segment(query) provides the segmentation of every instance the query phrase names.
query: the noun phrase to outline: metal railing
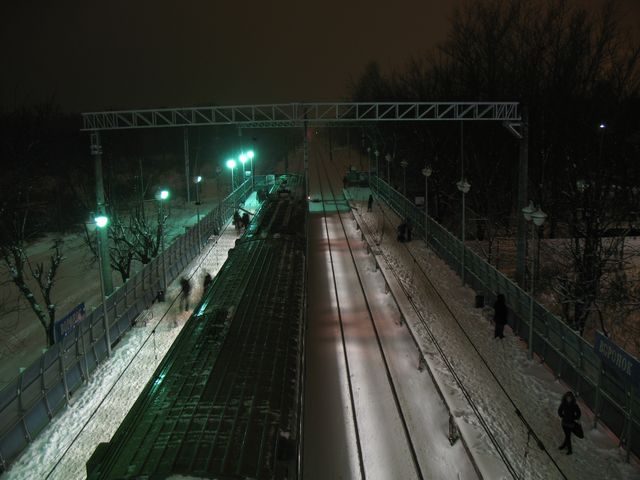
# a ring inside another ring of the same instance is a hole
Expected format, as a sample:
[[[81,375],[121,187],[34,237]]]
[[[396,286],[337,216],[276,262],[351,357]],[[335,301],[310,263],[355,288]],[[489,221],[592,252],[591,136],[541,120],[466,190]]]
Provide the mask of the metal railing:
[[[49,348],[32,364],[0,391],[0,473],[5,469],[70,401],[74,393],[87,381],[94,370],[107,356],[107,343],[104,326],[102,305],[98,305],[63,339]],[[196,223],[179,236],[159,255],[130,278],[107,298],[107,314],[111,343],[117,344],[132,326],[137,316],[153,303],[162,284],[162,256],[165,256],[168,281],[175,279],[199,253],[202,245],[212,234],[220,232],[223,226],[232,215],[235,208],[251,191],[250,178],[234,190],[213,210],[200,219],[200,229]]]
[[[533,351],[553,370],[554,374],[572,388],[587,406],[594,411],[597,420],[604,424],[620,438],[620,442],[626,448],[628,459],[630,452],[640,456],[640,397],[629,379],[623,378],[601,361],[593,347],[559,318],[533,299]],[[453,269],[460,274],[462,260],[464,255],[465,278],[471,287],[493,299],[499,293],[503,293],[511,312],[510,323],[514,331],[525,341],[529,341],[529,311],[532,299],[528,293],[469,248],[437,222],[429,216],[427,242],[430,248]],[[370,189],[398,215],[410,221],[417,236],[425,236],[425,212],[377,176],[372,178]]]

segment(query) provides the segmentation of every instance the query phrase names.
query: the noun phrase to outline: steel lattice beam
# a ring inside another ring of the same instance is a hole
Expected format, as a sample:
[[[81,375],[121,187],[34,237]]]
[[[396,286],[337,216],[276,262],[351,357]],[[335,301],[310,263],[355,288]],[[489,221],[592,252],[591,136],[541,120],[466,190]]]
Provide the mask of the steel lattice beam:
[[[518,102],[382,102],[380,103],[298,103],[236,106],[218,106],[94,112],[83,113],[83,131],[89,131],[217,125],[234,125],[244,127],[275,127],[302,126],[306,120],[309,125],[344,124],[357,122],[450,121],[466,120],[473,121],[501,121],[511,123],[520,122],[521,118]]]

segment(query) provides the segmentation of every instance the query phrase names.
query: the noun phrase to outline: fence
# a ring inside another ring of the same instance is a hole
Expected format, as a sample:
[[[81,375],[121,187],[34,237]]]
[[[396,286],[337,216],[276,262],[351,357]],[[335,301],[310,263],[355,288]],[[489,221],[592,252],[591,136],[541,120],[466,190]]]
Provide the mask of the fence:
[[[69,404],[73,395],[89,378],[92,372],[107,355],[107,344],[105,334],[103,308],[99,305],[63,339],[45,351],[38,360],[25,370],[0,392],[0,474],[51,420],[56,414]],[[175,279],[199,252],[202,245],[214,232],[219,232],[225,222],[232,216],[234,208],[251,190],[250,178],[226,197],[219,205],[200,220],[200,229],[196,224],[174,240],[169,247],[130,278],[106,299],[108,326],[112,345],[117,344],[131,327],[135,318],[152,304],[162,283],[162,256],[165,256],[167,280]]]
[[[600,420],[620,438],[627,451],[627,459],[630,452],[640,455],[640,401],[638,393],[630,379],[622,377],[602,362],[594,347],[543,306],[534,300],[533,305],[533,351],[552,369],[556,376],[569,385],[595,413],[596,420]],[[458,239],[429,216],[427,242],[434,252],[456,271],[460,272],[464,254],[465,277],[474,289],[492,297],[499,292],[503,294],[512,313],[510,323],[516,333],[529,342],[529,310],[532,302],[529,294],[466,246]],[[408,218],[412,224],[416,233],[425,237],[425,211],[418,208],[401,194],[378,177],[373,177],[371,185],[372,190],[402,218]]]

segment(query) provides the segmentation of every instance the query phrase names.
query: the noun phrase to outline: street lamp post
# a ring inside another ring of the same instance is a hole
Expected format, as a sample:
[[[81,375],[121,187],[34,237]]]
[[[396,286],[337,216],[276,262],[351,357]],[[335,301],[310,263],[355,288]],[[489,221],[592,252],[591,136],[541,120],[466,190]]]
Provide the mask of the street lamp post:
[[[255,190],[254,170],[254,166],[253,161],[255,154],[253,150],[249,150],[247,153],[247,157],[248,157],[251,163],[250,162],[251,174],[252,186],[252,190]]]
[[[403,169],[403,196],[407,197],[406,196],[406,169],[408,165],[408,163],[406,160],[402,160],[400,163],[400,164]]]
[[[428,165],[421,171],[425,177],[425,223],[424,227],[425,237],[425,241],[428,247],[429,242],[428,238],[428,179],[432,173],[432,168]]]
[[[226,165],[231,171],[231,190],[233,193],[234,187],[234,170],[236,166],[236,162],[234,159],[230,159],[226,161]]]
[[[239,156],[239,160],[241,164],[241,172],[242,172],[240,184],[244,183],[246,175],[245,165],[248,159],[248,157],[245,153],[241,153]]]
[[[387,182],[390,186],[391,185],[390,178],[390,164],[392,160],[392,156],[390,154],[386,154],[385,159],[387,163]]]
[[[465,197],[470,189],[470,185],[464,177],[456,184],[458,189],[462,194],[462,217],[461,240],[461,273],[462,285],[466,284],[465,283]]]
[[[369,188],[371,184],[370,179],[371,181],[371,147],[367,147],[368,167],[368,184]]]
[[[379,179],[380,175],[379,168],[379,157],[380,153],[376,147],[374,154],[376,158],[376,184],[379,190]]]
[[[199,175],[194,177],[194,181],[196,190],[196,208],[197,222],[198,244],[200,250],[202,243],[201,227],[200,220],[200,212],[199,208],[200,204],[199,189],[199,185],[202,181],[202,176]]]
[[[529,328],[528,351],[528,357],[531,361],[533,358],[534,320],[534,306],[535,284],[535,272],[536,268],[535,261],[535,255],[530,253],[532,265],[530,277],[530,293],[529,316]],[[543,225],[548,215],[540,209],[533,206],[533,202],[530,202],[528,206],[522,209],[523,216],[527,222],[533,222],[531,240],[531,248],[533,248],[537,229]]]
[[[159,191],[156,197],[159,202],[160,222],[160,238],[161,246],[162,264],[163,276],[162,291],[165,296],[167,292],[167,284],[166,263],[165,254],[164,235],[165,237],[164,224],[165,221],[164,216],[164,201],[169,198],[169,191],[165,189]]]
[[[98,258],[100,269],[100,284],[102,301],[103,317],[103,323],[105,331],[105,335],[107,348],[107,353],[109,357],[111,354],[111,345],[110,332],[107,311],[107,307],[105,287],[104,276],[102,271],[103,267],[101,248],[101,231],[108,226],[108,217],[103,215],[98,215],[94,220],[97,228],[96,231]]]

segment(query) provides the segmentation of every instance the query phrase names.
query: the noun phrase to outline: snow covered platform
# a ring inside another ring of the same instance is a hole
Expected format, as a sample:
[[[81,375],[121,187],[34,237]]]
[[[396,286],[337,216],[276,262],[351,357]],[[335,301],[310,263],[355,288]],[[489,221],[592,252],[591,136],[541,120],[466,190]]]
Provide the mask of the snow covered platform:
[[[58,415],[10,467],[2,478],[27,480],[42,478],[66,480],[86,478],[86,463],[99,443],[109,441],[189,317],[191,312],[180,311],[177,299],[180,291],[179,279],[169,286],[166,303],[155,303],[144,315],[147,322],[139,322],[113,351],[111,359],[100,365],[92,375],[86,387],[76,396],[74,404]],[[206,273],[216,276],[239,235],[229,223],[219,236],[210,238],[199,256],[195,258],[179,277],[184,276],[190,278],[193,285],[192,298],[199,299],[202,293],[202,280]],[[245,208],[255,210],[257,203],[254,195],[245,202]]]
[[[618,447],[617,439],[601,426],[593,428],[593,417],[590,411],[582,404],[582,422],[586,434],[584,440],[573,439],[573,456],[568,456],[557,448],[563,437],[557,412],[561,396],[567,389],[542,363],[527,360],[525,344],[508,329],[505,340],[494,339],[489,309],[474,309],[474,291],[461,285],[460,278],[419,240],[399,244],[395,239],[395,226],[401,222],[385,205],[376,203],[372,212],[367,212],[368,189],[351,189],[352,207],[369,240],[377,244],[378,260],[387,278],[397,278],[400,284],[390,286],[440,388],[451,408],[469,449],[485,478],[578,479],[640,479],[640,470],[635,459],[629,464],[625,462],[625,452]],[[500,473],[500,464],[509,465],[510,474]],[[442,349],[434,348],[434,338]],[[526,427],[523,418],[531,427],[531,433]],[[538,448],[536,437],[545,449]],[[454,377],[449,366],[456,372]]]

